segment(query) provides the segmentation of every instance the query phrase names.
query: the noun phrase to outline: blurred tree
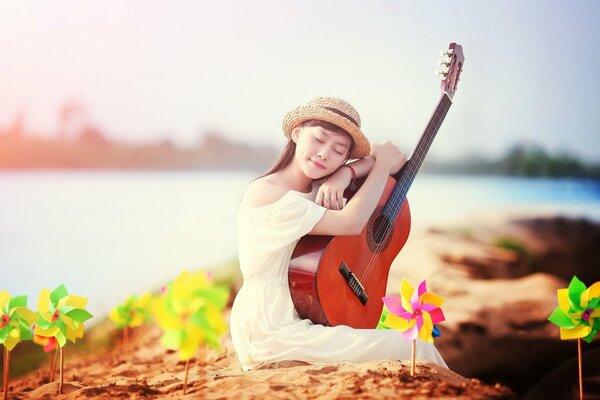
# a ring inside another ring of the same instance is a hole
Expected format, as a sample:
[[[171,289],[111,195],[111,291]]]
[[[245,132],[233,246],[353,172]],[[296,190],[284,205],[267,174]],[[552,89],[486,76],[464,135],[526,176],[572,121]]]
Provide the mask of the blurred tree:
[[[83,129],[81,127],[86,125],[87,114],[85,108],[81,102],[77,100],[72,100],[62,105],[59,111],[59,128],[57,136],[61,139],[65,139],[71,136],[75,136],[74,132],[79,132]]]

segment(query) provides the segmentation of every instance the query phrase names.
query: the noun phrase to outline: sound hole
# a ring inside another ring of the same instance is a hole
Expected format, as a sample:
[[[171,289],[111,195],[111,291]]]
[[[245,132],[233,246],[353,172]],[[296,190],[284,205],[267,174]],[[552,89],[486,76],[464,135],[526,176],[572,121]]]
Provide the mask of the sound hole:
[[[381,253],[386,249],[390,242],[392,229],[393,227],[388,217],[380,212],[383,211],[383,207],[379,207],[375,212],[376,217],[371,219],[368,225],[368,229],[367,236],[369,248],[375,253]]]
[[[385,215],[381,214],[375,220],[373,224],[373,239],[376,244],[380,245],[384,242],[390,227],[389,219]]]

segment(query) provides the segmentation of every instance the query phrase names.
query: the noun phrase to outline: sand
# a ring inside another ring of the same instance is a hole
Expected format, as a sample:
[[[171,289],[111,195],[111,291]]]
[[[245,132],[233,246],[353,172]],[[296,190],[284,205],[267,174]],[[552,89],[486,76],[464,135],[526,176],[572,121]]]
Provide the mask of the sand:
[[[425,399],[512,399],[511,391],[507,387],[486,385],[475,379],[467,379],[445,368],[429,363],[417,363],[415,376],[411,378],[409,363],[391,360],[354,364],[311,365],[303,362],[291,361],[275,363],[254,371],[243,372],[232,348],[229,337],[225,337],[223,351],[219,353],[211,349],[205,350],[190,364],[187,394],[183,396],[184,363],[178,361],[177,354],[162,348],[158,343],[161,331],[155,326],[146,326],[139,329],[132,334],[132,344],[126,347],[119,343],[109,351],[70,360],[65,367],[64,395],[57,396],[58,382],[48,383],[48,368],[43,368],[11,383],[11,398],[16,399],[147,399],[257,399],[395,399],[400,398]],[[68,349],[65,355],[68,361]]]

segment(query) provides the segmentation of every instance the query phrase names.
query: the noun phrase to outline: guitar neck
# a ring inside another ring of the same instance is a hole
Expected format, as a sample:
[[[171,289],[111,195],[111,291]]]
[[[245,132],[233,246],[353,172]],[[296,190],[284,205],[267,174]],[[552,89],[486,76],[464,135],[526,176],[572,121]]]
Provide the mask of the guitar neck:
[[[393,176],[397,182],[393,192],[389,198],[384,211],[387,215],[396,215],[406,197],[408,191],[421,167],[435,137],[452,103],[451,99],[446,93],[442,93],[440,100],[415,149],[403,168]]]

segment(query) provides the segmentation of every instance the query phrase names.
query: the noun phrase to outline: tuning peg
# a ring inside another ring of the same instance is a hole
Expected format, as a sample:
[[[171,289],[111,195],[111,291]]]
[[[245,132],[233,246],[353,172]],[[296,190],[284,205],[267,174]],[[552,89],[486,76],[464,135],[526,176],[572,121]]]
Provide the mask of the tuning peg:
[[[449,66],[450,64],[450,60],[446,58],[447,59],[441,60],[439,60],[437,64],[439,66]]]
[[[449,71],[449,69],[446,65],[446,67],[443,67],[437,70],[436,71],[437,74],[444,75],[448,75]]]
[[[440,52],[440,56],[444,56],[445,55],[450,56],[454,53],[454,49],[447,49],[445,50],[444,50]]]
[[[445,79],[447,77],[448,73],[448,71],[442,70],[436,70],[434,73],[435,76],[440,78]]]

